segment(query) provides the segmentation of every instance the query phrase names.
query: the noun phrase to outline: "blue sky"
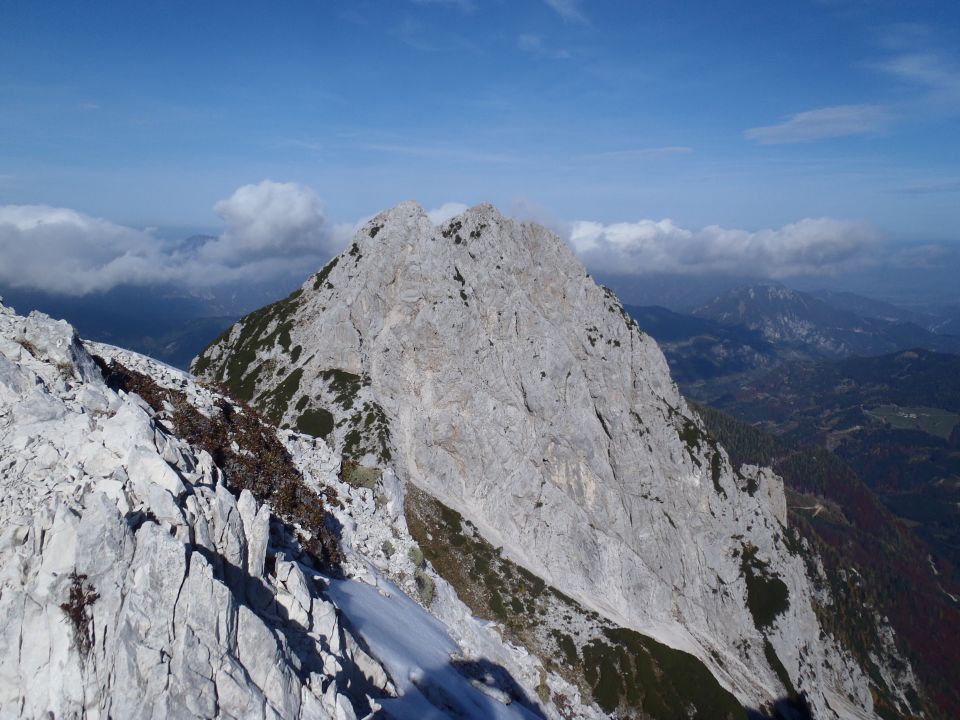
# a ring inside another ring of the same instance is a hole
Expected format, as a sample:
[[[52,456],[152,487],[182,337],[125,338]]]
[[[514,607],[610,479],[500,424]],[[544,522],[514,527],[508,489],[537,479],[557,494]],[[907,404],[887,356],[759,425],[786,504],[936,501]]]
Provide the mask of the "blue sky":
[[[495,202],[502,210],[559,224],[580,220],[604,224],[668,219],[692,232],[714,224],[751,232],[823,217],[860,222],[891,242],[953,242],[960,217],[960,3],[880,0],[811,0],[594,2],[570,0],[395,0],[240,2],[7,2],[0,12],[0,205],[49,205],[136,228],[220,228],[224,222],[212,208],[242,186],[269,179],[315,190],[328,223],[350,223],[411,196],[430,209],[446,202]]]

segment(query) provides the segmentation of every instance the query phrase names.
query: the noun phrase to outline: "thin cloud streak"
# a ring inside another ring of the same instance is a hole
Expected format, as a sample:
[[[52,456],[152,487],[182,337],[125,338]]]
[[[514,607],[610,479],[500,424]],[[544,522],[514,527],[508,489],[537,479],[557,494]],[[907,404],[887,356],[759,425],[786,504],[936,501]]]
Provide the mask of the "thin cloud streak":
[[[889,120],[889,113],[882,105],[863,104],[861,105],[843,105],[820,108],[797,113],[789,117],[779,124],[748,129],[743,133],[746,138],[765,145],[806,143],[833,138],[877,134],[885,128]]]
[[[468,148],[449,146],[421,146],[397,144],[373,143],[364,143],[357,146],[361,150],[427,158],[436,158],[469,162],[486,163],[515,163],[521,160],[515,156],[499,153],[489,153]]]
[[[895,192],[908,195],[924,195],[946,193],[960,192],[960,179],[953,179],[951,180],[940,180],[914,184],[906,187],[898,188]]]
[[[562,18],[566,22],[585,24],[587,21],[579,6],[579,0],[544,0],[544,2]]]
[[[659,147],[628,149],[586,154],[582,156],[585,159],[635,160],[676,155],[685,155],[693,152],[692,148],[685,146],[664,146]]]
[[[902,82],[920,88],[921,96],[913,101],[913,106],[918,103],[938,112],[952,114],[960,113],[960,68],[944,56],[933,52],[913,52],[895,57],[869,66]]]

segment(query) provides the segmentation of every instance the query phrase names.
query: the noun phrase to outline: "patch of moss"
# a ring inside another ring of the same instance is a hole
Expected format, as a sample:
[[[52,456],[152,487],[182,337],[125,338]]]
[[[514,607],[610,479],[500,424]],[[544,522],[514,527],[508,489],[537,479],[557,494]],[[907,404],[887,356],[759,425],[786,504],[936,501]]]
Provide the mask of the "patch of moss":
[[[321,408],[316,409],[309,409],[301,412],[296,421],[295,426],[298,432],[308,434],[318,438],[326,439],[334,429],[334,417],[330,412]]]
[[[245,401],[253,401],[257,379],[248,377],[252,373],[259,373],[262,368],[256,364],[258,353],[278,345],[287,352],[291,343],[290,332],[293,326],[293,316],[302,301],[302,290],[297,290],[284,299],[249,314],[219,336],[201,354],[194,366],[195,374],[212,374],[214,380],[224,384],[233,395]],[[215,366],[209,354],[213,346],[220,346],[231,343],[223,348],[223,360]],[[239,327],[234,342],[229,341]]]
[[[700,443],[702,436],[701,432],[694,422],[687,418],[683,418],[682,425],[679,431],[680,438],[686,446],[692,456],[700,447]]]
[[[352,408],[355,400],[362,387],[369,385],[369,381],[356,374],[337,368],[330,368],[320,372],[320,376],[328,383],[328,387],[335,394],[335,401],[344,411]]]
[[[339,256],[335,257],[314,276],[313,290],[319,290],[339,261]]]
[[[303,374],[303,368],[297,368],[272,390],[259,399],[258,405],[266,418],[275,425],[279,423],[289,406],[300,385]]]
[[[425,606],[429,606],[433,600],[435,589],[434,580],[422,569],[418,568],[415,572],[415,581],[420,598]]]
[[[422,551],[417,546],[412,546],[408,552],[408,556],[412,563],[413,562],[415,566],[420,567],[424,565],[424,556]]]
[[[212,358],[208,355],[202,354],[196,358],[190,371],[195,375],[200,376],[206,373],[212,363]]]
[[[768,564],[757,558],[757,549],[748,543],[743,549],[741,557],[741,573],[747,583],[748,607],[754,620],[755,626],[762,632],[773,623],[775,619],[789,608],[789,590],[783,580],[770,572]]]
[[[374,489],[382,476],[382,471],[380,468],[364,466],[349,458],[344,458],[341,463],[340,479],[353,487],[362,488]]]
[[[551,632],[568,666],[573,667],[577,665],[579,658],[576,645],[570,636],[554,628]]]
[[[234,379],[232,382],[227,382],[226,385],[232,394],[242,400],[249,401],[253,398],[259,378],[267,363],[261,363],[250,369],[246,374]]]
[[[524,568],[504,559],[498,550],[482,539],[466,518],[411,485],[406,496],[405,511],[409,530],[436,571],[450,583],[475,615],[501,622],[505,638],[529,648],[549,667],[580,687],[581,691],[608,712],[617,712],[622,717],[741,719],[746,713],[731,694],[722,688],[706,667],[693,656],[669,648],[635,632],[620,628],[589,611]]]
[[[336,368],[322,370],[319,376],[327,382],[328,389],[334,396],[335,412],[337,416],[336,426],[345,428],[341,450],[342,455],[353,458],[361,458],[368,454],[374,455],[382,462],[388,462],[391,458],[389,424],[386,415],[380,405],[372,401],[366,401],[358,408],[359,396],[362,389],[370,384],[369,378]]]
[[[722,474],[723,460],[716,441],[710,440],[711,450],[711,477],[715,491],[718,495],[721,494],[726,498],[726,493],[720,483],[720,479]]]

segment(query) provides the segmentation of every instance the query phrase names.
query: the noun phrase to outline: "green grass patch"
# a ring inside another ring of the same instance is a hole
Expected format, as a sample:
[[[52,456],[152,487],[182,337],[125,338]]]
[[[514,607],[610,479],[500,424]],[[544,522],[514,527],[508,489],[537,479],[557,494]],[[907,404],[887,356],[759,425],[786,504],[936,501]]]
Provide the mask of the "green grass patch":
[[[693,656],[674,650],[638,633],[618,627],[586,609],[527,570],[502,557],[499,551],[481,538],[475,527],[458,513],[411,485],[404,502],[407,524],[427,560],[453,587],[475,615],[502,623],[504,637],[533,651],[547,666],[581,688],[585,699],[591,699],[607,712],[618,712],[621,717],[726,719],[743,719],[745,710],[730,693],[723,689],[705,666]]]
[[[199,356],[193,368],[195,374],[212,375],[212,379],[225,385],[232,395],[245,401],[253,401],[256,388],[257,376],[250,378],[251,374],[260,372],[263,368],[257,362],[258,353],[278,345],[285,351],[289,351],[291,342],[290,332],[293,326],[293,315],[302,302],[302,290],[296,290],[286,298],[247,315],[215,339]],[[211,356],[211,349],[216,346],[221,346],[222,353],[220,361],[215,364]],[[234,333],[234,329],[239,327],[235,340],[224,348]]]
[[[336,256],[315,275],[314,278],[313,288],[315,291],[320,289],[324,283],[328,280],[329,275],[336,266],[339,260],[339,256]]]
[[[297,368],[272,390],[261,397],[256,404],[267,419],[275,425],[279,424],[290,405],[293,397],[299,388],[303,373],[303,368]]]
[[[301,412],[296,421],[296,429],[300,432],[319,438],[326,439],[334,429],[334,416],[328,411],[319,407],[319,409],[308,409]]]
[[[745,544],[741,558],[741,573],[746,582],[748,595],[748,606],[757,628],[762,632],[773,623],[775,619],[789,608],[789,589],[783,581],[769,570],[768,564],[758,559],[756,547]]]
[[[381,477],[382,473],[381,468],[364,466],[348,458],[344,458],[341,463],[340,479],[354,487],[363,488],[374,489]]]
[[[869,417],[895,429],[912,430],[918,430],[934,436],[949,440],[951,433],[960,420],[960,414],[937,408],[929,407],[903,407],[891,404],[877,406],[872,409],[864,409],[864,413]]]

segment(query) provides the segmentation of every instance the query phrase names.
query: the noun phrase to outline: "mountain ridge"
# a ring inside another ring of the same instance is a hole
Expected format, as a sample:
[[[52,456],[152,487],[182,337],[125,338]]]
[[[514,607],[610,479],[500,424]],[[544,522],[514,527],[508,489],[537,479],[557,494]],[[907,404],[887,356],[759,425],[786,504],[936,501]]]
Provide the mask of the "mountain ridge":
[[[722,294],[692,312],[694,316],[715,320],[727,325],[742,325],[749,329],[761,332],[768,341],[778,346],[781,350],[823,357],[842,357],[850,355],[875,355],[918,347],[944,352],[960,352],[960,337],[934,333],[909,320],[893,320],[862,314],[839,307],[816,295],[793,290],[779,283],[766,282],[739,287]]]
[[[377,216],[359,230],[350,247],[284,301],[239,322],[194,361],[194,371],[241,389],[253,403],[275,410],[277,422],[298,426],[307,412],[328,412],[327,437],[361,462],[390,464],[403,479],[427,491],[472,521],[488,541],[567,594],[616,621],[693,653],[747,703],[765,704],[784,690],[783,673],[811,696],[816,711],[830,718],[840,707],[849,716],[870,717],[869,681],[828,642],[820,645],[805,568],[781,546],[786,511],[781,481],[760,469],[734,470],[679,394],[656,344],[637,328],[613,294],[595,285],[566,245],[543,228],[506,219],[490,205],[480,205],[437,227],[418,205],[407,202]],[[776,605],[771,621],[744,614],[749,581],[769,589],[785,582],[790,602]],[[380,427],[373,442],[361,440],[366,425]],[[780,675],[770,666],[770,653],[788,667]],[[644,615],[636,610],[636,591],[645,596]],[[704,577],[705,567],[716,568],[716,582]],[[802,659],[794,654],[800,637],[805,638]],[[737,642],[744,643],[740,657],[728,652]]]

